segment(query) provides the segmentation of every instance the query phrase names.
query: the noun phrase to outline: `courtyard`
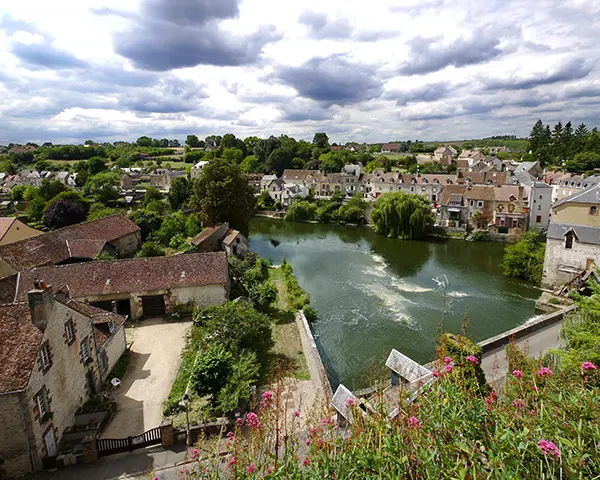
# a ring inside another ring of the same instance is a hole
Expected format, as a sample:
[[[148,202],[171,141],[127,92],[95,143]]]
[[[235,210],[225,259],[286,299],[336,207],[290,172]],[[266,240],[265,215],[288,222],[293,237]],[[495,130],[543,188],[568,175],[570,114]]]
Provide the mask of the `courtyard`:
[[[140,434],[161,424],[162,418],[162,406],[169,393],[179,368],[181,359],[180,355],[185,343],[186,332],[193,322],[168,322],[162,319],[148,319],[127,329],[127,342],[132,343],[130,351],[130,364],[120,386],[113,394],[117,407],[117,412],[100,438],[120,438]]]

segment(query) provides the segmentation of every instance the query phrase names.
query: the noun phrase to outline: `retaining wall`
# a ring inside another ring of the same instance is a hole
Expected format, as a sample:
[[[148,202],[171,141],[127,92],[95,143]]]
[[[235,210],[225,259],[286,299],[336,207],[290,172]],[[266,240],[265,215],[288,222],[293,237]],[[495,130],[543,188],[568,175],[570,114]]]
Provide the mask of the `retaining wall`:
[[[325,368],[320,355],[311,330],[308,322],[302,310],[297,313],[296,318],[297,324],[300,331],[301,340],[312,379],[317,379],[319,385],[320,385],[325,398],[331,398],[333,394],[332,389],[327,376]]]

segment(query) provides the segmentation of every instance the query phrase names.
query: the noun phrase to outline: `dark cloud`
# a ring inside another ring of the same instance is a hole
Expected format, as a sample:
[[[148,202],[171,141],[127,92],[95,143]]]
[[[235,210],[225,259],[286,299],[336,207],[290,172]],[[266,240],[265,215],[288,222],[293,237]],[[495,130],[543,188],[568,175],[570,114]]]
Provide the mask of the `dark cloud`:
[[[409,60],[405,61],[399,69],[400,73],[407,75],[424,74],[441,70],[449,66],[459,67],[486,62],[500,55],[502,51],[499,47],[501,39],[482,29],[474,32],[470,38],[461,37],[446,45],[442,43],[442,37],[429,38],[417,37],[408,42],[410,49],[408,56]]]
[[[382,31],[359,31],[353,26],[352,26],[347,18],[341,18],[333,20],[329,18],[326,14],[306,10],[299,17],[298,21],[308,27],[311,37],[315,39],[336,39],[340,40],[349,39],[365,42],[373,42],[398,36],[400,32]]]
[[[126,93],[119,98],[119,103],[124,107],[138,112],[169,113],[187,112],[198,110],[199,106],[199,102],[208,97],[208,96],[199,85],[192,81],[187,81],[176,78],[162,79],[152,89],[143,89]]]
[[[573,58],[555,67],[552,71],[541,74],[539,73],[527,75],[517,75],[504,79],[483,80],[486,90],[516,90],[529,89],[540,86],[552,84],[560,82],[580,79],[584,78],[591,72],[592,68],[589,64],[582,59]]]
[[[396,100],[396,104],[399,106],[404,106],[409,103],[424,102],[432,102],[447,97],[451,92],[449,83],[445,82],[439,82],[437,83],[427,84],[413,89],[401,91],[391,91],[386,94],[384,98]]]
[[[331,120],[333,117],[332,112],[316,105],[309,105],[302,103],[293,103],[289,104],[284,104],[279,107],[282,113],[280,120],[284,121],[293,122],[318,121]]]
[[[366,64],[360,64],[349,61],[345,55],[333,55],[326,58],[314,58],[297,67],[285,66],[279,68],[275,75],[283,83],[294,88],[302,96],[329,106],[334,104],[341,105],[352,104],[378,97],[382,92],[382,82],[378,77],[376,68]]]
[[[42,68],[55,69],[84,68],[89,64],[79,59],[67,51],[59,49],[47,43],[37,43],[31,44],[15,43],[11,49],[11,53],[17,57],[24,63],[30,66]]]
[[[141,9],[143,15],[130,23],[130,28],[115,35],[114,46],[117,53],[133,61],[136,66],[149,70],[162,71],[199,65],[237,66],[255,63],[259,58],[265,45],[281,38],[274,26],[262,26],[254,33],[246,35],[237,35],[222,30],[219,25],[222,20],[237,17],[239,0],[146,0]]]

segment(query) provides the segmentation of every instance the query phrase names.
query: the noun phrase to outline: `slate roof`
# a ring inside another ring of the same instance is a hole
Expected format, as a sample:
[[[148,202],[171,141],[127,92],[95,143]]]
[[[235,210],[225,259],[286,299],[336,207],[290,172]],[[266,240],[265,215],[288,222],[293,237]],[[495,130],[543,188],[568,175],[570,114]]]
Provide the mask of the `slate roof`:
[[[600,227],[592,227],[577,225],[555,223],[551,222],[548,229],[547,238],[560,240],[564,240],[566,232],[573,231],[578,242],[589,244],[600,245]]]
[[[565,198],[558,202],[554,204],[553,209],[561,205],[569,203],[600,204],[600,184],[597,184],[590,188],[589,188]]]
[[[316,170],[312,170],[290,169],[285,169],[282,174],[282,180],[293,181],[297,180],[300,181],[306,181],[311,177],[316,180],[316,176],[320,173]]]
[[[213,285],[226,285],[228,280],[228,268],[226,252],[184,254],[167,257],[140,258],[117,260],[88,262],[37,268],[37,277],[56,288],[68,285],[71,297],[76,298],[122,293],[129,293],[170,289],[174,288]],[[33,268],[20,273],[16,299],[24,299],[33,282],[36,273]]]
[[[43,336],[43,332],[33,325],[27,303],[22,302],[18,303],[0,305],[0,393],[6,393],[23,390],[27,385],[29,378],[34,367]]]
[[[38,266],[55,264],[63,262],[71,258],[67,242],[82,239],[110,242],[140,230],[138,226],[127,217],[123,215],[118,214],[63,228],[41,235],[0,246],[0,257],[18,270]]]
[[[354,405],[358,405],[360,400],[346,387],[342,384],[340,384],[334,394],[331,401],[332,405],[349,423],[353,423],[354,420],[352,410]]]

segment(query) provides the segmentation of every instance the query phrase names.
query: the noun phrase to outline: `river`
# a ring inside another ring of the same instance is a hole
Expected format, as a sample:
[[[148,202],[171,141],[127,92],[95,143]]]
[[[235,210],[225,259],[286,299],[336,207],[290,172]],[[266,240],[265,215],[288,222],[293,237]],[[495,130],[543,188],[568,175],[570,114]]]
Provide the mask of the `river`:
[[[422,364],[434,358],[436,336],[442,326],[445,331],[460,332],[464,315],[468,312],[468,334],[476,341],[486,339],[523,323],[535,315],[535,300],[540,292],[528,284],[503,276],[500,265],[505,245],[493,243],[446,240],[421,242],[390,239],[376,234],[368,228],[307,224],[255,217],[250,224],[250,248],[262,257],[279,264],[285,257],[292,266],[301,286],[309,292],[312,304],[319,316],[313,330],[333,388],[342,383],[351,388],[361,388],[369,385],[373,365],[382,365],[391,348],[395,348]],[[449,283],[445,289],[439,288],[434,278]]]

